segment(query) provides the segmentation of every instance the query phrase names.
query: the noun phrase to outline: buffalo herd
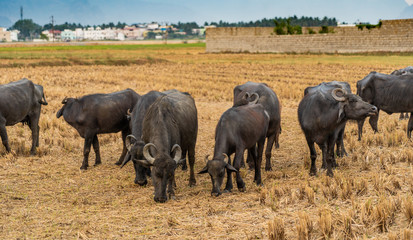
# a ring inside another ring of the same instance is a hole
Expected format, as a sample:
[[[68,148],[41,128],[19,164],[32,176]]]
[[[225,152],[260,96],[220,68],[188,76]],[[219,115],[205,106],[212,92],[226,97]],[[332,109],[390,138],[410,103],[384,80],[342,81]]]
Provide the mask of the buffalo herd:
[[[62,102],[63,106],[56,113],[57,118],[61,117],[76,130],[84,140],[83,159],[81,169],[87,170],[91,145],[96,153],[95,166],[101,163],[98,134],[122,132],[123,150],[116,164],[122,167],[131,161],[135,170],[135,183],[143,186],[148,183],[147,177],[151,177],[154,188],[154,200],[161,203],[174,198],[175,172],[179,165],[184,171],[189,167],[189,186],[195,186],[195,148],[198,131],[198,119],[195,101],[189,93],[172,90],[162,92],[151,91],[141,96],[131,89],[107,94],[92,94],[77,98],[64,98]],[[400,119],[407,117],[407,112],[413,112],[413,70],[411,66],[386,74],[372,72],[357,83],[357,94],[353,94],[348,83],[335,81],[322,83],[316,86],[307,87],[298,107],[298,119],[310,151],[310,175],[317,175],[315,142],[322,151],[322,169],[326,169],[326,174],[331,177],[337,165],[335,158],[347,155],[343,140],[347,120],[357,120],[360,141],[365,118],[369,117],[369,122],[374,131],[378,131],[377,123],[380,109],[388,114],[401,113]],[[266,139],[265,158],[265,171],[271,171],[271,152],[273,147],[278,149],[281,130],[281,106],[276,94],[266,83],[247,82],[234,88],[233,106],[223,113],[217,124],[215,131],[215,144],[212,157],[205,156],[205,166],[198,174],[208,173],[211,177],[212,187],[211,195],[219,197],[225,176],[227,180],[223,192],[232,192],[232,174],[234,172],[238,191],[245,191],[245,184],[239,172],[244,163],[244,153],[247,149],[247,163],[249,168],[255,170],[254,181],[257,185],[262,185],[261,167]],[[27,79],[23,79],[0,86],[0,131],[2,142],[7,152],[11,152],[6,127],[20,122],[29,126],[32,132],[32,142],[31,155],[36,154],[36,148],[39,144],[39,122],[41,106],[48,104],[42,87]],[[407,135],[410,139],[413,128],[413,119],[411,115],[407,127]]]

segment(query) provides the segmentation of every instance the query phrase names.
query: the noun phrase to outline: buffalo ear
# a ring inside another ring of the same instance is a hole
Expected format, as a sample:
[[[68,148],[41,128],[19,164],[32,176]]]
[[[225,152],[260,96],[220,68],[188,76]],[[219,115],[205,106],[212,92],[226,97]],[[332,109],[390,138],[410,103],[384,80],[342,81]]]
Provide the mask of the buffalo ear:
[[[148,168],[154,165],[150,163],[145,159],[146,160],[136,160],[136,162],[145,167]]]
[[[337,123],[342,121],[345,118],[345,114],[344,109],[345,103],[341,102],[339,102],[339,109]]]
[[[125,145],[129,152],[130,151],[131,151],[132,146],[135,144],[136,140],[136,138],[132,135],[128,135],[125,139]]]
[[[208,166],[206,166],[199,172],[197,173],[199,174],[204,174],[208,172]]]
[[[238,172],[238,170],[234,168],[231,164],[227,164],[226,167],[229,171],[234,172]]]

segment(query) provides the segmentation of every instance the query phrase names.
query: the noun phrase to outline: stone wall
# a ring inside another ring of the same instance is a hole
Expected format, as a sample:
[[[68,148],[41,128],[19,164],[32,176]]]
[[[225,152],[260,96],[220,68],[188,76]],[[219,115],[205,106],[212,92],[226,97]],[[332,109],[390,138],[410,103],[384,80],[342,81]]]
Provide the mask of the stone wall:
[[[239,28],[235,27],[221,28],[208,28],[206,31],[206,52],[212,53],[217,52],[260,52],[283,53],[347,53],[370,52],[413,52],[413,19],[405,19],[401,20],[382,20],[382,26],[378,28],[359,30],[356,26],[348,27],[329,27],[334,32],[320,34],[318,27],[310,28],[317,34],[309,34],[309,28],[303,28],[303,34],[299,35],[276,35],[273,31],[273,27],[249,27]]]

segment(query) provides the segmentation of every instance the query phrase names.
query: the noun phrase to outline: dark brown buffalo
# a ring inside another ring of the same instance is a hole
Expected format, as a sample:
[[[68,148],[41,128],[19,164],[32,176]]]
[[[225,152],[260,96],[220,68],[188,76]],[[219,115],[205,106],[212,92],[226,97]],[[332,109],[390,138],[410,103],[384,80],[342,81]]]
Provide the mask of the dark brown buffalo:
[[[44,96],[43,87],[40,85],[35,84],[31,81],[27,79],[21,79],[21,80],[0,85],[0,133],[3,145],[5,146],[7,152],[10,152],[10,148],[7,135],[6,126],[11,126],[21,122],[28,125],[32,132],[32,141],[31,154],[34,155],[39,144],[39,128],[38,124],[41,110],[41,105],[46,105],[48,104]]]
[[[144,117],[142,127],[142,138],[143,144],[138,145],[139,149],[145,144],[142,149],[143,159],[138,159],[135,161],[146,167],[152,167],[151,172],[152,182],[155,189],[154,201],[158,202],[165,202],[168,198],[174,198],[175,170],[178,164],[184,161],[187,153],[190,170],[189,185],[192,186],[196,184],[194,172],[195,154],[195,148],[198,128],[197,111],[194,100],[188,93],[184,93],[174,90],[163,96],[156,99],[154,103],[149,106]],[[138,149],[137,152],[142,151]]]
[[[128,151],[123,162],[121,166],[122,167],[131,160],[133,161],[135,172],[135,178],[134,183],[142,186],[147,184],[147,180],[146,175],[150,176],[150,168],[144,167],[136,161],[139,159],[144,159],[143,153],[143,149],[145,144],[142,139],[143,125],[143,121],[146,113],[149,107],[160,97],[166,94],[156,91],[151,91],[146,94],[141,96],[132,111],[130,115],[130,124],[131,134],[126,137],[126,146]]]
[[[63,116],[65,121],[77,130],[80,136],[85,139],[84,148],[84,157],[81,168],[86,170],[88,167],[88,159],[92,143],[96,156],[95,165],[101,164],[101,159],[99,149],[99,143],[97,134],[114,133],[122,131],[123,149],[121,156],[116,164],[120,165],[125,157],[127,150],[125,144],[125,138],[130,133],[129,124],[127,117],[127,110],[133,108],[140,97],[136,92],[131,89],[127,89],[122,91],[106,94],[93,94],[84,96],[80,98],[66,98],[62,101],[63,107],[57,112],[56,117],[59,118]]]
[[[401,69],[396,70],[391,73],[390,75],[400,76],[403,75],[413,75],[413,68],[412,66],[408,66],[408,67]],[[378,132],[378,119],[379,115],[375,116],[373,116],[369,118],[369,123],[371,127],[375,133]],[[361,119],[363,120],[358,121],[358,136],[359,136],[358,140],[360,141],[362,136],[362,132],[365,119]],[[365,81],[361,80],[357,82],[357,94],[360,95],[359,92],[361,88],[365,85],[367,81]],[[408,119],[409,117],[408,112],[401,112],[399,118],[399,120]]]
[[[346,82],[333,81],[331,82],[324,82],[316,86],[312,87],[307,87],[304,92],[304,96],[308,94],[308,93],[312,93],[318,91],[320,91],[324,93],[330,92],[335,88],[340,88],[344,89],[347,93],[351,93],[351,89],[349,84]],[[342,157],[347,154],[347,153],[344,146],[344,140],[343,142],[344,136],[345,124],[344,124],[342,129],[340,130],[339,131],[336,144],[336,155],[340,157]],[[325,164],[327,163],[323,162],[321,167],[325,168]],[[337,166],[337,164],[334,160],[333,165],[333,166]]]
[[[301,101],[298,108],[298,116],[300,125],[305,135],[310,151],[311,162],[310,175],[316,175],[317,169],[315,163],[317,155],[314,145],[314,142],[318,144],[322,151],[323,162],[326,162],[327,172],[327,176],[333,176],[334,148],[339,132],[343,127],[348,119],[358,120],[367,116],[377,114],[377,108],[369,103],[365,102],[358,96],[347,92],[341,88],[335,88],[330,91],[316,91],[312,93],[308,93]]]
[[[225,169],[227,173],[227,180],[224,192],[230,192],[233,187],[231,173],[236,171],[236,180],[239,191],[245,191],[245,184],[241,177],[239,170],[244,157],[244,152],[247,148],[254,161],[255,173],[254,180],[258,186],[262,184],[261,175],[261,164],[264,145],[270,119],[269,115],[261,104],[250,104],[233,107],[223,113],[217,125],[215,132],[215,141],[214,154],[211,161],[206,157],[207,164],[198,174],[209,173],[212,181],[212,188],[211,195],[219,196],[221,193],[221,187],[225,174]],[[230,156],[235,152],[235,155],[232,166]],[[258,149],[256,150],[256,144]]]
[[[357,93],[363,100],[375,105],[379,110],[382,110],[388,114],[404,112],[413,112],[413,74],[397,75],[390,75],[374,72],[371,73],[361,80],[357,82]],[[410,139],[413,128],[413,118],[410,116],[407,129],[407,135]],[[373,118],[372,116],[369,121],[375,132],[378,131],[377,127],[378,115]],[[361,138],[362,127],[363,125],[359,123],[359,138]]]
[[[267,133],[266,135],[267,139],[267,144],[265,152],[266,159],[265,170],[267,171],[271,170],[271,154],[272,148],[275,144],[275,148],[279,148],[279,136],[281,132],[281,108],[280,103],[276,94],[267,84],[263,83],[248,82],[244,84],[239,85],[234,88],[234,106],[243,105],[243,97],[248,93],[252,99],[254,94],[258,94],[259,98],[257,103],[262,105],[270,116],[270,120]],[[251,160],[251,155],[248,155],[247,162],[250,163],[250,167],[254,167]]]

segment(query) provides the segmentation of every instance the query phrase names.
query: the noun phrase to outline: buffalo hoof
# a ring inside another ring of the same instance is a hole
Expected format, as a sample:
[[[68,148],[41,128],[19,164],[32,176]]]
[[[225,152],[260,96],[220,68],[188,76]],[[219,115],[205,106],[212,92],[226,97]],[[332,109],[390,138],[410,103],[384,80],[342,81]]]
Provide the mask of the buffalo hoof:
[[[224,189],[223,193],[228,193],[232,192],[232,189]]]
[[[316,176],[317,174],[317,170],[315,169],[311,169],[309,175],[312,176]]]
[[[36,155],[36,150],[32,151],[30,153],[31,157],[32,156]]]
[[[189,187],[194,187],[196,184],[196,180],[190,180],[189,183]]]
[[[82,165],[80,168],[82,170],[87,170],[88,166],[87,165],[85,166]]]
[[[272,167],[270,166],[266,166],[265,169],[265,171],[272,171]]]
[[[137,184],[141,186],[143,186],[147,185],[148,181],[146,179],[143,181],[134,181],[136,185]]]
[[[100,160],[99,162],[95,162],[94,166],[96,166],[102,164],[102,162]]]
[[[182,169],[181,167],[182,171],[186,171],[188,169],[187,164],[182,165]]]
[[[222,193],[212,192],[211,191],[211,196],[216,197],[220,196],[221,194]]]
[[[122,164],[122,160],[121,162],[120,160],[116,162],[115,165],[119,165],[118,166]]]
[[[245,187],[238,188],[239,192],[245,192],[246,191],[246,187],[244,186]]]
[[[327,170],[327,171],[326,175],[330,177],[334,177],[333,171],[331,170]]]

